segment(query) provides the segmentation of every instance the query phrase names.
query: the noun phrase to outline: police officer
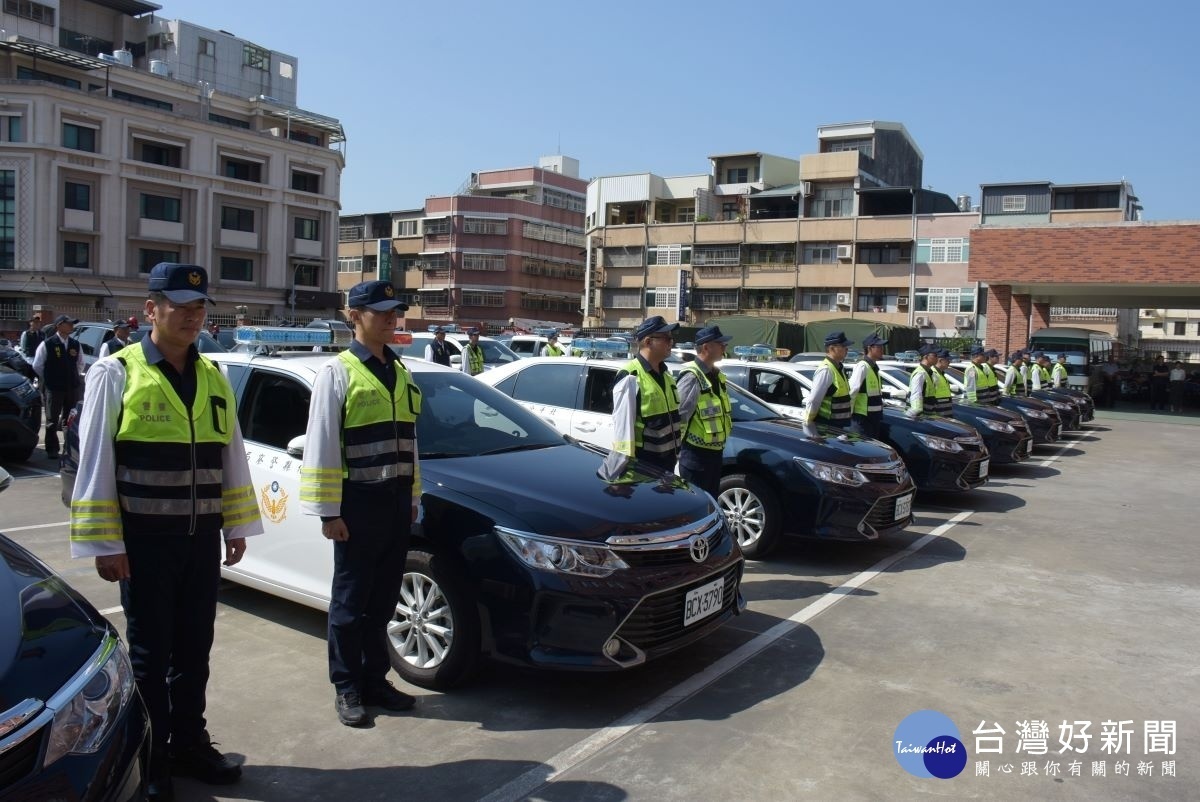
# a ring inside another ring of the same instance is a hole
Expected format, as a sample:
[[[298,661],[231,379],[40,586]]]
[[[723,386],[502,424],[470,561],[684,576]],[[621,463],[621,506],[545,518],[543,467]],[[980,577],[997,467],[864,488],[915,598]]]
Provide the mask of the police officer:
[[[26,331],[22,333],[19,342],[19,349],[24,357],[28,360],[32,361],[36,354],[38,346],[45,340],[41,330],[42,324],[42,320],[40,314],[35,314],[28,322],[28,327]]]
[[[1050,386],[1053,388],[1067,388],[1068,382],[1067,355],[1064,353],[1058,353],[1057,360],[1050,371]]]
[[[1008,396],[1027,395],[1027,388],[1023,365],[1024,355],[1022,351],[1017,351],[1010,355],[1009,364],[1009,369],[1005,375],[1002,387],[1002,394]]]
[[[128,339],[129,333],[129,324],[125,321],[118,321],[114,326],[114,336],[105,342],[101,347],[99,358],[103,358],[117,353],[125,347],[129,345]]]
[[[725,444],[731,430],[731,406],[725,378],[716,364],[724,355],[732,336],[723,335],[718,325],[703,327],[695,334],[696,357],[680,371],[678,381],[680,418],[683,422],[685,432],[679,460],[679,475],[716,498],[719,494]]]
[[[53,321],[55,332],[39,344],[35,353],[32,367],[39,377],[44,391],[47,411],[45,438],[45,450],[48,458],[57,458],[59,451],[58,431],[82,395],[83,385],[83,351],[79,342],[71,336],[77,320],[61,314]]]
[[[850,341],[841,330],[828,333],[824,339],[826,357],[814,372],[811,389],[802,412],[803,421],[810,424],[816,420],[840,428],[849,428],[851,416],[850,387],[842,368],[842,363],[847,354]]]
[[[985,361],[979,366],[987,385],[983,403],[997,406],[1000,402],[1000,382],[995,370],[995,366],[999,359],[1001,353],[995,349],[986,349],[985,354]]]
[[[484,355],[483,350],[479,343],[480,330],[476,328],[471,328],[467,330],[468,343],[463,350],[461,362],[461,370],[471,376],[476,376],[482,373],[484,369]]]
[[[148,709],[152,733],[148,788],[151,799],[171,798],[170,773],[192,776],[212,785],[236,782],[242,767],[212,747],[204,715],[222,550],[225,565],[237,564],[246,549],[245,538],[263,531],[240,430],[233,390],[220,369],[197,351],[194,342],[204,322],[208,280],[204,267],[161,262],[150,271],[146,314],[154,327],[144,340],[92,365],[81,417],[80,458],[71,509],[70,539],[73,557],[93,556],[101,578],[120,582],[130,656],[137,685]]]
[[[863,339],[864,355],[855,366],[849,380],[852,414],[851,426],[853,430],[867,437],[878,439],[881,433],[883,413],[882,384],[877,363],[882,357],[888,341],[873,333]]]
[[[667,324],[662,316],[654,316],[642,322],[633,333],[639,348],[638,354],[618,373],[613,386],[613,416],[614,436],[613,451],[646,461],[667,472],[673,472],[678,460],[682,434],[677,385],[664,364],[672,348],[672,333],[679,324]]]
[[[356,284],[348,293],[348,318],[355,332],[350,348],[324,363],[313,386],[301,475],[301,507],[306,513],[320,516],[322,535],[333,542],[333,575],[328,623],[329,678],[335,689],[335,709],[342,725],[363,726],[370,722],[364,706],[371,705],[395,711],[412,709],[416,699],[394,687],[385,679],[390,666],[386,631],[399,599],[412,521],[417,517],[421,488],[415,423],[421,410],[421,391],[391,347],[398,312],[408,307],[396,299],[392,283],[378,280]]]
[[[972,403],[983,404],[989,403],[988,398],[988,380],[984,368],[986,361],[986,351],[981,346],[977,345],[971,348],[969,352],[970,361],[963,372],[964,393],[966,400]]]
[[[446,328],[439,326],[434,329],[434,338],[432,342],[426,346],[424,354],[425,359],[445,366],[449,366],[451,353],[449,347],[445,341]],[[406,304],[404,309],[407,310]]]
[[[545,357],[556,357],[566,355],[566,351],[558,344],[558,331],[551,331],[547,338],[547,342],[540,351],[540,356]]]
[[[1038,351],[1033,354],[1034,362],[1029,369],[1030,384],[1033,391],[1045,389],[1049,389],[1050,385],[1050,373],[1048,368],[1050,361],[1044,352]]]
[[[935,414],[952,417],[953,411],[952,392],[950,384],[944,372],[949,367],[950,359],[950,352],[946,349],[939,349],[937,353],[937,359],[931,371],[931,375],[934,381]]]
[[[907,414],[912,418],[920,414],[935,414],[936,401],[934,392],[935,388],[932,372],[937,359],[938,349],[934,346],[923,343],[918,350],[920,361],[910,376]]]

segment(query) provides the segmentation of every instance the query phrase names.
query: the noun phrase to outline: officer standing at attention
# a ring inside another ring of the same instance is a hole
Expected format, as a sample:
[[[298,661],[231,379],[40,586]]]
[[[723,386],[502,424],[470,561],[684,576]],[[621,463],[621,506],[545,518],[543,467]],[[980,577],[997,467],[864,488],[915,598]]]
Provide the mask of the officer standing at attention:
[[[1033,354],[1035,362],[1029,368],[1030,382],[1033,391],[1045,389],[1049,389],[1050,385],[1050,373],[1048,367],[1050,363],[1049,359],[1044,353],[1039,351]]]
[[[679,459],[679,475],[716,498],[719,494],[723,459],[723,450],[731,429],[731,405],[725,379],[716,364],[724,355],[732,336],[723,335],[719,327],[714,325],[701,328],[695,336],[696,358],[686,364],[679,374],[678,382],[680,419],[684,422],[685,434]]]
[[[333,575],[328,622],[329,678],[335,689],[335,708],[341,724],[354,727],[368,725],[367,704],[399,712],[413,708],[416,699],[392,686],[386,678],[390,665],[386,630],[400,596],[412,521],[416,520],[421,490],[415,425],[421,409],[421,391],[391,347],[398,312],[407,310],[390,282],[377,280],[356,284],[348,293],[348,319],[355,332],[351,345],[320,368],[313,387],[301,474],[300,505],[305,513],[321,516],[321,533],[333,543]]]
[[[969,350],[970,362],[964,370],[963,377],[964,393],[966,400],[972,403],[987,403],[987,380],[984,368],[986,357],[985,349],[977,345]]]
[[[912,372],[910,378],[907,415],[912,418],[921,413],[934,414],[936,403],[934,392],[934,380],[932,376],[933,367],[937,358],[938,348],[924,343],[918,350],[921,359],[917,366]]]
[[[682,434],[677,386],[664,361],[670,354],[673,339],[671,334],[679,324],[667,324],[662,316],[654,316],[642,322],[634,332],[640,351],[616,376],[613,387],[613,416],[614,436],[613,451],[647,461],[667,472],[674,472],[678,460]]]
[[[879,438],[883,415],[882,388],[877,361],[882,358],[887,341],[873,332],[863,340],[864,356],[855,366],[849,381],[849,388],[851,396],[852,418],[851,424],[852,430],[869,438]]]
[[[985,361],[979,366],[983,378],[986,382],[986,392],[980,394],[983,403],[997,406],[1000,402],[1000,383],[994,368],[1001,354],[995,349],[986,349],[985,354]]]
[[[952,390],[950,384],[944,373],[949,366],[950,360],[950,352],[946,349],[940,349],[937,354],[937,359],[931,371],[931,375],[934,380],[935,414],[946,416],[953,416]]]
[[[1022,371],[1023,353],[1017,350],[1009,357],[1009,368],[1004,377],[1001,390],[1003,395],[1008,396],[1026,395],[1025,377]]]
[[[558,343],[558,331],[552,331],[547,338],[547,344],[541,349],[540,356],[545,357],[551,357],[566,356],[566,351]]]
[[[125,347],[129,345],[128,339],[129,333],[129,324],[125,321],[118,321],[114,326],[114,336],[105,342],[100,348],[99,358],[103,358],[117,353]]]
[[[480,330],[476,327],[467,330],[468,338],[468,343],[463,350],[461,362],[461,370],[471,376],[476,376],[482,373],[484,369],[484,355],[483,350],[479,343]]]
[[[194,344],[204,322],[208,277],[203,267],[161,262],[151,270],[145,311],[154,328],[142,341],[92,365],[81,417],[80,457],[70,516],[71,556],[94,557],[98,574],[107,581],[120,581],[130,657],[136,682],[150,715],[151,735],[148,789],[150,799],[171,799],[170,773],[195,777],[209,784],[228,784],[238,780],[242,767],[212,747],[204,716],[222,551],[225,566],[238,564],[246,548],[245,538],[263,531],[239,425],[235,397],[226,376]]]
[[[22,333],[19,342],[19,349],[27,360],[33,361],[38,347],[44,339],[41,329],[42,326],[40,314],[35,314],[28,322],[28,327],[26,331]]]
[[[424,357],[427,361],[431,361],[446,366],[450,366],[450,350],[445,341],[445,337],[446,331],[444,327],[439,326],[434,329],[434,340],[425,348]],[[407,304],[404,309],[407,310]]]
[[[32,365],[39,378],[45,396],[46,410],[45,450],[48,458],[57,458],[59,451],[58,431],[83,394],[83,351],[79,342],[71,335],[78,320],[60,314],[54,321],[54,332],[38,345]]]
[[[1059,353],[1056,361],[1051,370],[1050,377],[1050,386],[1053,388],[1066,388],[1068,383],[1067,355],[1064,353]]]
[[[850,341],[841,330],[828,333],[824,339],[826,357],[817,368],[812,378],[812,388],[802,412],[803,421],[810,424],[815,420],[844,429],[849,427],[851,416],[850,386],[843,372],[842,363],[847,354]]]

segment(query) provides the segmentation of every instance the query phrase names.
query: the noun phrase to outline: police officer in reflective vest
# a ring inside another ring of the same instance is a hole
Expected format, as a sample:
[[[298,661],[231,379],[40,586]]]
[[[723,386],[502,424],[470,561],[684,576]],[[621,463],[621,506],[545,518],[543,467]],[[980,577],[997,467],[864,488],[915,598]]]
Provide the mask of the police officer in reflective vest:
[[[1030,365],[1029,373],[1030,379],[1030,385],[1033,391],[1036,391],[1050,388],[1050,372],[1048,368],[1050,363],[1049,359],[1043,352],[1040,351],[1033,353],[1034,363]]]
[[[846,356],[850,342],[842,330],[828,333],[824,340],[826,357],[814,372],[811,390],[802,413],[804,422],[810,423],[815,420],[841,428],[849,428],[851,416],[850,386],[843,372],[842,363]]]
[[[1000,402],[1000,383],[994,368],[1001,354],[995,349],[986,349],[985,354],[985,361],[980,365],[980,369],[986,383],[986,393],[983,397],[985,403],[997,406]]]
[[[1068,387],[1068,380],[1067,357],[1066,353],[1058,353],[1057,360],[1050,371],[1050,384],[1051,388],[1064,388]]]
[[[963,371],[963,377],[964,393],[966,400],[972,403],[983,404],[988,404],[988,380],[984,369],[985,367],[986,353],[982,346],[976,345],[971,348],[969,353],[970,362]]]
[[[1009,368],[1005,375],[1002,387],[1002,394],[1008,396],[1027,395],[1025,376],[1022,369],[1023,359],[1023,352],[1017,350],[1009,357]]]
[[[936,414],[949,417],[953,415],[952,389],[944,372],[949,367],[950,355],[948,349],[940,349],[937,354],[937,359],[931,371],[931,375],[934,381],[934,389],[935,405],[934,410]]]
[[[461,370],[471,376],[476,376],[482,373],[484,369],[484,355],[483,350],[479,343],[480,329],[472,328],[467,330],[468,338],[468,344],[464,347],[461,362]]]
[[[883,415],[882,383],[876,361],[882,358],[887,341],[873,332],[863,340],[864,356],[855,366],[849,379],[852,413],[852,429],[866,437],[875,438],[880,437]]]
[[[93,556],[101,578],[120,582],[130,656],[136,681],[149,713],[152,734],[148,788],[151,799],[171,798],[170,773],[189,775],[208,783],[225,784],[238,780],[242,767],[214,749],[207,733],[204,713],[222,551],[227,565],[237,564],[246,549],[245,538],[264,531],[240,432],[234,391],[220,369],[196,350],[195,341],[204,323],[208,277],[203,267],[161,262],[151,270],[145,312],[154,327],[144,340],[92,365],[81,417],[80,458],[71,509],[71,549],[73,556]]]
[[[378,280],[358,283],[348,291],[348,318],[355,331],[350,347],[326,363],[319,371],[313,388],[301,475],[301,507],[306,513],[320,515],[322,535],[333,542],[333,575],[328,623],[329,678],[335,689],[335,711],[345,726],[363,726],[369,723],[366,705],[397,711],[412,709],[416,699],[392,686],[386,678],[390,665],[387,628],[399,599],[412,523],[417,517],[421,488],[415,425],[421,410],[421,390],[390,346],[398,314],[408,307],[396,299],[392,283]]]
[[[100,348],[99,359],[116,354],[129,344],[128,340],[129,334],[129,324],[125,321],[119,321],[113,326],[114,336],[105,342]]]
[[[545,357],[556,357],[566,355],[566,351],[558,344],[558,331],[549,332],[546,345],[541,349],[540,356]]]
[[[918,350],[922,361],[913,370],[910,377],[907,415],[914,417],[920,414],[935,414],[936,403],[934,381],[932,375],[933,367],[937,359],[938,349],[934,346],[923,343]]]
[[[450,350],[445,341],[446,328],[439,326],[434,329],[434,338],[426,348],[424,354],[425,359],[448,367],[451,363],[450,358]]]
[[[719,495],[723,460],[723,450],[731,429],[731,406],[725,377],[715,365],[724,355],[732,336],[724,335],[716,325],[702,328],[695,335],[696,358],[686,364],[679,374],[678,383],[680,402],[680,416],[686,428],[679,460],[680,476],[706,491],[715,498]]]
[[[646,461],[668,472],[674,472],[678,459],[682,436],[682,430],[677,386],[665,363],[673,343],[672,333],[679,324],[667,324],[662,316],[652,316],[638,326],[634,333],[640,351],[616,376],[613,387],[613,412],[614,440],[612,450]]]
[[[45,446],[47,458],[57,458],[59,450],[58,433],[71,411],[79,401],[83,391],[83,351],[79,341],[70,336],[78,320],[60,314],[53,322],[54,331],[37,346],[32,365],[40,379],[45,397],[46,414]]]

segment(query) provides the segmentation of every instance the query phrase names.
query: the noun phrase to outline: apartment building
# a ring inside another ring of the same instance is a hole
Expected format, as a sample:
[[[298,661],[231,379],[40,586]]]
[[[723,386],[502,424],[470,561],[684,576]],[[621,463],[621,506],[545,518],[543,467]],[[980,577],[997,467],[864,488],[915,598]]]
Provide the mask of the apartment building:
[[[1162,354],[1167,360],[1196,364],[1200,362],[1200,309],[1143,308],[1136,310],[1139,339],[1138,346],[1143,355],[1149,358]]]
[[[709,156],[709,173],[665,178],[648,173],[597,178],[589,184],[587,209],[588,267],[592,290],[585,300],[585,325],[628,329],[649,314],[694,324],[713,316],[746,313],[802,322],[846,316],[912,325],[917,291],[940,312],[948,304],[927,299],[948,285],[941,279],[918,282],[917,264],[924,254],[926,267],[948,261],[947,235],[935,217],[959,212],[954,199],[921,188],[923,154],[901,123],[874,121],[821,126],[817,132],[817,152],[794,160],[755,152]],[[921,243],[918,222],[928,219],[928,244]],[[952,254],[965,261],[965,246]],[[956,318],[965,305],[956,297]]]
[[[140,312],[145,296],[145,275],[159,261],[193,262],[208,267],[217,304],[211,315],[230,323],[237,316],[256,321],[329,315],[338,300],[334,264],[344,133],[338,120],[297,107],[298,59],[221,31],[159,17],[160,6],[138,0],[64,0],[51,4],[22,0],[0,5],[0,301],[0,327],[19,330],[33,310],[69,313],[81,317],[117,318]]]
[[[343,290],[360,280],[390,279],[410,306],[405,323],[413,327],[452,321],[500,328],[516,317],[578,326],[584,286],[584,212],[587,183],[578,177],[578,160],[559,155],[540,158],[538,165],[475,172],[455,194],[429,197],[421,209],[342,216],[338,254],[339,285]]]

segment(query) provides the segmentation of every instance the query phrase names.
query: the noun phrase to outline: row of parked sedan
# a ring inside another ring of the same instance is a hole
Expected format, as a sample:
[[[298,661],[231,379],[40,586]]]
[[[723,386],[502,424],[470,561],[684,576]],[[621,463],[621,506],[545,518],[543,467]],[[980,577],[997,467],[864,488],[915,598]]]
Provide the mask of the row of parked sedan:
[[[726,471],[717,500],[677,477],[610,453],[612,385],[622,361],[565,357],[514,361],[475,377],[411,357],[405,359],[425,398],[417,432],[425,489],[389,640],[393,665],[402,678],[419,686],[445,690],[467,681],[486,659],[557,670],[620,671],[641,665],[703,638],[742,610],[743,552],[763,558],[783,535],[870,540],[894,534],[910,524],[916,489],[936,486],[975,487],[985,479],[990,451],[979,431],[953,419],[926,418],[927,430],[912,429],[910,450],[801,422],[739,387],[734,387],[734,432],[726,451]],[[225,369],[233,386],[250,468],[266,528],[238,565],[221,569],[227,579],[321,610],[328,607],[333,554],[316,521],[299,510],[299,477],[312,383],[329,354],[259,348],[208,355]],[[37,787],[47,773],[90,771],[85,755],[123,755],[108,778],[126,784],[145,734],[138,695],[106,696],[114,733],[54,757],[40,747],[52,736],[44,715],[27,716],[0,734],[0,746],[23,743],[28,760],[0,779],[0,796]],[[65,700],[75,687],[77,667],[44,673],[21,692],[32,700]],[[78,460],[78,420],[69,424],[61,468],[64,502],[69,502]],[[42,640],[44,664],[78,661],[79,653]],[[115,657],[106,665],[115,682],[127,682],[124,652],[107,646]],[[723,366],[731,376],[745,366],[745,384],[774,363],[729,363]],[[94,610],[78,600],[97,633],[106,630]],[[270,331],[247,331],[247,345]],[[1,668],[5,684],[20,665]],[[923,452],[931,464],[918,467]]]

